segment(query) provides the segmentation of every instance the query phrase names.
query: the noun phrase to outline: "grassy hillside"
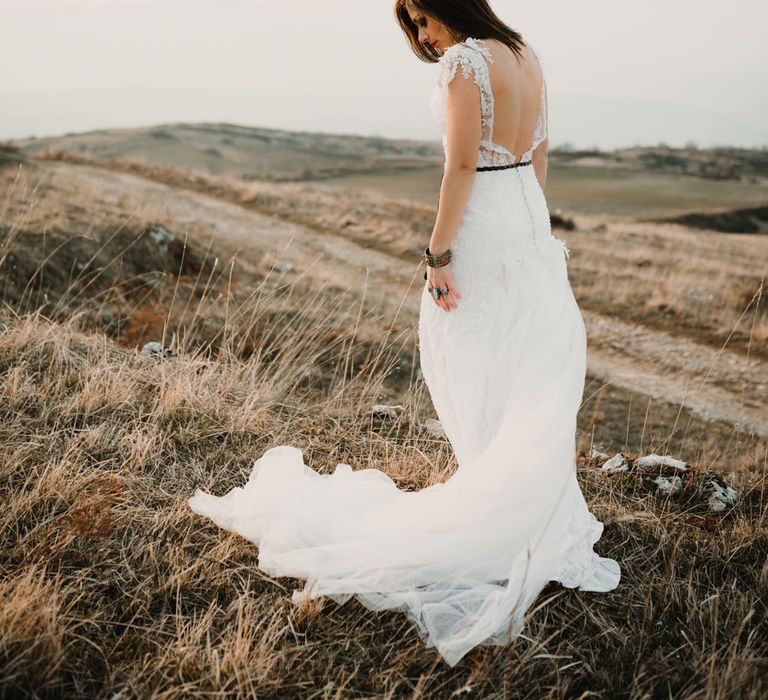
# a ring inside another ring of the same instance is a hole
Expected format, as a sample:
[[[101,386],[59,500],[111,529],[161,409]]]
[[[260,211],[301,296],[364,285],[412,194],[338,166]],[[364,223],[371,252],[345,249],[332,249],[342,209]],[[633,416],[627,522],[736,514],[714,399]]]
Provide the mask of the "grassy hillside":
[[[712,473],[698,463],[682,476],[682,491],[671,497],[655,491],[650,479],[673,470],[636,468],[626,473],[602,474],[581,448],[578,476],[593,511],[606,525],[599,552],[620,560],[624,575],[617,591],[597,596],[549,585],[529,615],[525,636],[504,648],[478,648],[451,670],[422,644],[397,613],[371,613],[352,600],[342,607],[323,600],[293,608],[289,595],[301,581],[266,577],[256,569],[257,548],[189,512],[185,500],[198,485],[220,494],[245,481],[252,461],[274,444],[297,444],[311,466],[327,474],[338,461],[385,470],[403,488],[421,488],[446,478],[455,466],[448,444],[425,431],[422,421],[429,416],[422,383],[411,384],[395,421],[371,415],[387,374],[386,347],[357,357],[353,325],[330,321],[325,300],[311,299],[295,314],[279,310],[259,333],[263,350],[242,359],[237,349],[254,340],[239,323],[227,323],[216,354],[200,355],[194,342],[174,344],[174,357],[162,360],[145,357],[67,324],[31,317],[7,320],[0,335],[1,491],[3,497],[0,602],[0,689],[10,697],[26,691],[42,697],[115,695],[183,697],[200,694],[253,695],[264,697],[434,697],[577,696],[588,691],[608,696],[757,697],[766,694],[768,509],[765,472],[743,471],[736,480],[738,503],[722,513],[709,513],[699,488]],[[242,316],[262,317],[269,302],[259,299]],[[319,345],[319,337],[339,333],[336,345]]]
[[[762,350],[768,326],[759,263],[767,238],[573,213],[576,229],[562,232],[573,251],[568,270],[589,326],[590,351],[609,375],[590,374],[578,420],[578,476],[591,510],[606,526],[598,551],[621,562],[622,582],[614,592],[599,595],[548,585],[528,616],[525,634],[506,647],[477,647],[452,670],[420,641],[399,612],[371,613],[353,600],[341,606],[324,599],[294,607],[289,594],[304,581],[264,576],[257,568],[258,549],[191,513],[185,502],[197,486],[218,494],[243,483],[254,460],[272,445],[296,444],[312,467],[327,474],[340,462],[383,469],[405,490],[445,481],[457,466],[447,441],[431,432],[426,420],[436,418],[419,370],[414,328],[420,271],[414,257],[435,208],[412,200],[307,183],[250,182],[130,159],[97,161],[69,155],[51,160],[11,152],[0,167],[3,197],[0,211],[0,496],[3,502],[0,559],[0,696],[75,697],[479,697],[762,697],[768,693],[768,455],[765,442],[739,423],[707,417],[727,397],[760,414],[765,405]],[[665,399],[664,389],[692,376],[719,391],[706,410]],[[689,461],[689,470],[633,465],[634,457],[664,451]],[[625,472],[605,473],[593,449],[624,452],[632,466]],[[735,503],[713,512],[710,503],[716,486],[735,488]],[[391,419],[372,413],[378,403],[402,405]],[[657,477],[680,477],[679,490],[666,493]],[[165,354],[141,354],[147,341],[159,342]]]

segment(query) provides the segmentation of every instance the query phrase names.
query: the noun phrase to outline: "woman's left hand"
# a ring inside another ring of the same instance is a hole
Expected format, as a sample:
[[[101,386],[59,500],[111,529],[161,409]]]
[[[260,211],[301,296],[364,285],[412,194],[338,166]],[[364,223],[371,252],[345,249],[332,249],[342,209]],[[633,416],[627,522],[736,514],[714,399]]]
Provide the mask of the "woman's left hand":
[[[462,297],[455,285],[453,277],[452,263],[446,265],[439,268],[427,267],[427,288],[432,298],[438,306],[447,312],[453,309],[457,308],[457,300]],[[440,295],[439,299],[435,300],[431,289],[436,287],[438,289],[448,289],[448,293]]]

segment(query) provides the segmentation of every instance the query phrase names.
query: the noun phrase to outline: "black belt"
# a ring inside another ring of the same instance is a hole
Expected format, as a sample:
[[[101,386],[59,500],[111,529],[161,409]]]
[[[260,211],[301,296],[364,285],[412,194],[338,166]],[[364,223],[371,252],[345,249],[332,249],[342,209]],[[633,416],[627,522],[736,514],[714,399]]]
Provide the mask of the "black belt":
[[[530,165],[532,162],[531,160],[512,164],[493,166],[482,166],[476,167],[476,171],[480,172],[485,171],[495,171],[502,170]],[[444,172],[441,174],[440,187],[442,183]],[[439,187],[438,189],[438,207],[439,205]]]
[[[529,160],[530,161],[521,162],[513,164],[494,166],[481,166],[476,168],[476,171],[492,171],[501,170],[520,167],[529,165],[533,162]]]

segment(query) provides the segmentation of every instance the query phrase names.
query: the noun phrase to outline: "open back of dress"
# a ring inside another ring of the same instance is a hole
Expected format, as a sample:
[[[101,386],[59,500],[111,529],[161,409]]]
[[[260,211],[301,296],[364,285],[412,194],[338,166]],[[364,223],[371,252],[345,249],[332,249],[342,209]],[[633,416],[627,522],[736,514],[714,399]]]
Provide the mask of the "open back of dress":
[[[539,109],[533,140],[529,148],[518,157],[505,147],[494,142],[495,105],[488,64],[493,62],[493,57],[489,48],[480,40],[469,38],[463,42],[455,44],[447,49],[439,61],[440,75],[431,95],[431,108],[442,128],[444,149],[446,145],[445,138],[445,107],[447,86],[455,77],[459,70],[465,79],[473,78],[480,90],[481,130],[482,128],[480,147],[478,154],[478,167],[499,166],[529,161],[534,151],[547,137],[547,105],[546,84],[539,60],[533,48],[529,45],[539,64],[541,75]]]

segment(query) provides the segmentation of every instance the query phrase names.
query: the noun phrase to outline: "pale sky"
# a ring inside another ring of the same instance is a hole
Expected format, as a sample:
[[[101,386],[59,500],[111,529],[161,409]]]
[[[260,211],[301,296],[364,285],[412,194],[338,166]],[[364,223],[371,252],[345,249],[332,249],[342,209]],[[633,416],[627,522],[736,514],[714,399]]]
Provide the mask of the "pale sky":
[[[393,0],[0,0],[0,139],[51,135],[102,128],[149,126],[165,122],[225,121],[250,126],[438,140],[439,132],[427,102],[438,66],[422,63],[410,51],[392,15]],[[490,0],[497,14],[531,43],[541,58],[548,84],[550,146],[568,142],[579,148],[666,144],[762,146],[768,144],[768,54],[766,50],[767,0],[584,0]]]

